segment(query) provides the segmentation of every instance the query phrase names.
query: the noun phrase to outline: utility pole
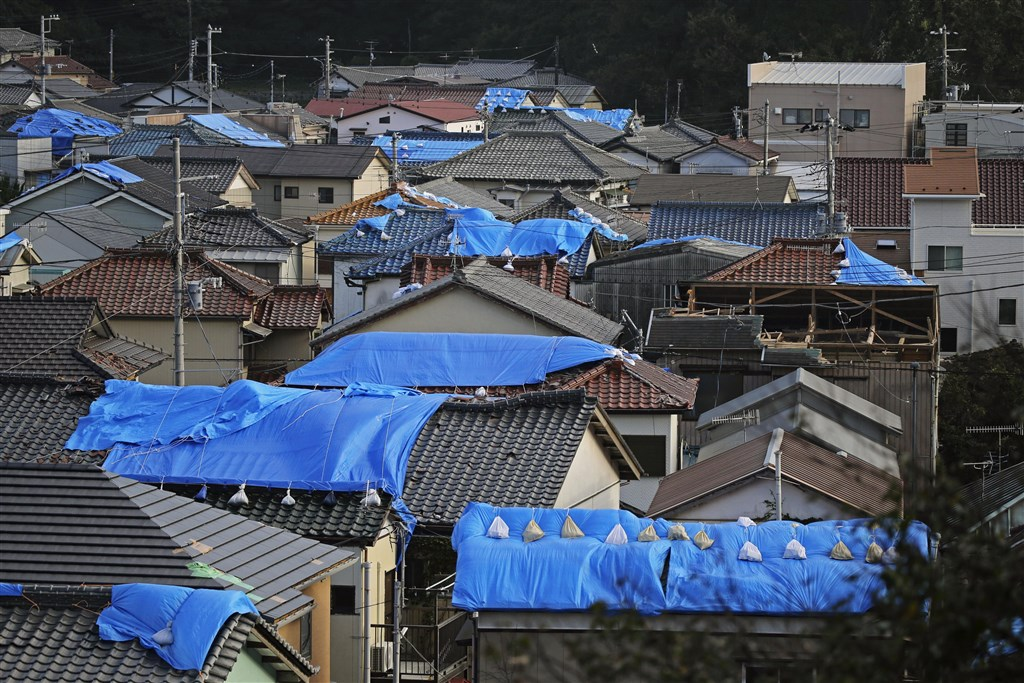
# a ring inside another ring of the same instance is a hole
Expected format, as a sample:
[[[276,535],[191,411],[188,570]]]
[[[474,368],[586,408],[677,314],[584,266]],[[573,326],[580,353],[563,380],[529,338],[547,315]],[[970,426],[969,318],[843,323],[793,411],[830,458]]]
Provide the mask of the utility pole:
[[[108,80],[113,81],[114,77],[113,61],[114,49],[114,39],[115,35],[113,29],[110,29],[109,34],[109,69]]]
[[[732,109],[734,128],[734,137],[738,140],[743,137],[743,132],[741,112],[740,108],[735,105]]]
[[[375,46],[380,41],[372,40],[367,41],[362,41],[368,45],[369,59],[369,66],[373,67],[373,63],[375,60],[375,56],[373,51]]]
[[[402,636],[401,621],[402,610],[404,606],[404,586],[405,560],[406,542],[404,536],[405,527],[402,522],[398,520],[397,524],[398,548],[399,558],[394,589],[393,642],[393,683],[400,683],[401,677],[400,665],[401,661],[401,640]]]
[[[392,132],[392,186],[396,188],[399,181],[398,143],[401,138],[401,134],[398,132]]]
[[[320,40],[325,43],[325,73],[323,89],[324,99],[330,99],[331,95],[331,79],[332,75],[331,54],[332,54],[331,47],[332,38],[328,35]]]
[[[173,304],[174,327],[173,336],[173,373],[175,386],[184,386],[184,336],[183,313],[185,285],[181,179],[180,152],[180,138],[174,137],[173,143],[174,206],[173,211],[174,243],[173,247],[175,278]]]
[[[188,79],[190,83],[194,81],[194,58],[197,52],[197,42],[193,37],[192,8],[192,4],[191,0],[186,0],[188,12],[188,31],[189,45],[188,68]]]
[[[763,167],[762,174],[767,176],[769,173],[769,150],[768,146],[769,130],[769,100],[766,99],[763,109],[764,125],[763,150]]]
[[[207,32],[207,88],[208,92],[207,103],[207,113],[212,115],[213,109],[213,92],[214,88],[213,83],[212,41],[213,35],[223,33],[220,28],[213,28],[208,23]]]
[[[40,62],[41,84],[41,97],[42,105],[46,105],[46,79],[47,67],[45,54],[46,50],[46,33],[50,31],[51,22],[61,19],[58,15],[51,15],[49,16],[41,16],[40,45]]]
[[[835,211],[835,163],[834,140],[833,136],[836,129],[836,122],[830,113],[826,119],[825,125],[826,141],[827,190],[827,218],[829,229],[834,225]]]
[[[273,105],[275,100],[274,99],[275,76],[274,69],[274,61],[272,58],[270,61],[270,83],[271,87],[270,92],[270,104]]]
[[[948,35],[958,35],[958,33],[953,31],[949,31],[945,25],[944,25],[937,30],[929,32],[932,35],[940,35],[942,38],[942,98],[944,101],[948,99],[948,51]]]
[[[683,83],[682,79],[677,79],[677,94],[676,99],[675,118],[678,119],[680,118],[681,103],[681,88]]]

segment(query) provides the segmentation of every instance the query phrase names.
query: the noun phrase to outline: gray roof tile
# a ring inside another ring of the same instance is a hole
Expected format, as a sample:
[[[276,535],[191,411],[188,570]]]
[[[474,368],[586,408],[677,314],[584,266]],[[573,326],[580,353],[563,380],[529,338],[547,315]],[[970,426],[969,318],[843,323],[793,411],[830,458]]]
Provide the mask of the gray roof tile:
[[[649,350],[668,351],[674,349],[738,349],[747,350],[760,349],[762,345],[759,340],[762,329],[763,316],[757,315],[717,316],[681,315],[659,316],[656,311],[651,320],[646,345]]]
[[[188,148],[188,157],[195,159],[212,159],[239,158],[254,176],[334,178],[357,178],[362,175],[379,152],[378,148],[354,145],[300,145],[287,148],[230,147],[222,146],[198,146]],[[154,154],[158,156],[171,156],[170,146],[164,144]]]
[[[496,133],[503,133],[511,131],[568,133],[591,145],[602,146],[623,136],[621,131],[601,123],[590,121],[576,121],[561,111],[534,110],[526,109],[497,109],[492,116],[491,130]]]
[[[79,418],[88,414],[92,401],[102,393],[102,385],[95,379],[71,382],[37,377],[23,377],[3,376],[0,380],[0,460],[15,460],[23,462],[47,461],[60,457],[64,444],[74,431]]]
[[[112,217],[92,205],[83,205],[53,210],[41,214],[41,219],[58,223],[101,249],[114,248],[133,248],[143,236],[151,234],[147,231],[137,230],[122,224]],[[39,219],[33,219],[34,223]]]
[[[549,200],[519,212],[511,218],[512,222],[541,218],[556,218],[566,220],[577,220],[567,213],[574,208],[579,208],[593,215],[608,225],[613,230],[627,235],[631,241],[646,239],[648,232],[647,225],[635,220],[625,213],[593,201],[570,189],[566,188],[555,193]]]
[[[662,201],[653,206],[649,226],[649,239],[676,239],[687,236],[708,235],[721,239],[764,247],[769,246],[775,238],[783,237],[787,238],[806,239],[817,236],[819,229],[817,206],[813,204],[795,203],[730,203],[666,202]]]
[[[509,207],[497,201],[488,195],[477,191],[451,177],[444,177],[416,185],[417,190],[448,198],[463,206],[482,208],[492,212],[497,218],[505,219],[514,211]]]
[[[298,233],[283,225],[259,215],[255,209],[224,207],[199,211],[188,216],[183,227],[184,243],[187,247],[202,248],[216,253],[219,249],[258,249],[289,252],[293,247],[309,241],[313,237],[308,234]],[[169,228],[152,235],[144,241],[154,244],[172,244],[174,232]]]

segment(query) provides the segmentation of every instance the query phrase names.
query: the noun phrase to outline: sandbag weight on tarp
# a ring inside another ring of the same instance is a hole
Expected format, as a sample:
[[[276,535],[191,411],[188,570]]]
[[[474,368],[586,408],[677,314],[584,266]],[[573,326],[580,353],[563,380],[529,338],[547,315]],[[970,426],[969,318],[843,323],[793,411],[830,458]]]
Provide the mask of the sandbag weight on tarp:
[[[534,520],[531,520],[522,533],[523,540],[526,544],[532,542],[544,537],[544,532]]]
[[[646,528],[641,531],[637,540],[641,542],[651,542],[659,540],[657,533],[653,524],[649,524]]]
[[[567,515],[565,521],[562,526],[560,534],[562,538],[583,538],[585,535],[576,523],[572,520],[571,516]]]
[[[509,526],[504,522],[500,516],[495,516],[495,517],[488,529],[486,536],[490,538],[499,539],[505,539],[509,538]]]
[[[686,541],[691,540],[685,528],[682,524],[675,524],[669,529],[667,538],[671,541],[675,540]]]

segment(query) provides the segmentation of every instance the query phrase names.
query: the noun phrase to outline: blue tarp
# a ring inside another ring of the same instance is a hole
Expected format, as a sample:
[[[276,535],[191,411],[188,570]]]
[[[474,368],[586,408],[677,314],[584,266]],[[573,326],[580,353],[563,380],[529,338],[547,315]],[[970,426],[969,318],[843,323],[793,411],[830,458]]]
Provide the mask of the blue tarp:
[[[880,576],[884,566],[863,561],[872,539],[884,550],[893,547],[898,541],[868,519],[819,522],[805,525],[782,521],[747,527],[734,523],[684,523],[690,540],[703,530],[715,543],[702,551],[691,541],[667,541],[668,530],[676,522],[639,518],[623,510],[561,510],[495,507],[470,502],[454,530],[452,540],[458,559],[453,604],[464,610],[585,611],[600,601],[612,609],[635,609],[648,615],[663,612],[723,612],[765,614],[859,613],[868,610],[885,587]],[[923,524],[912,521],[898,551],[916,551],[927,557],[929,531]],[[783,559],[785,547],[794,537],[806,547],[807,560]],[[568,514],[586,535],[576,539],[561,539],[560,530]],[[487,531],[497,515],[509,526],[509,539],[488,538]],[[751,541],[763,555],[761,563],[737,559],[744,542]],[[855,559],[848,561],[833,560],[828,554],[840,539],[848,546]],[[546,534],[542,539],[526,544],[521,535],[532,519]],[[622,546],[604,542],[617,523],[623,527],[629,542]],[[639,543],[639,532],[653,523],[660,540]],[[666,558],[669,562],[666,586],[660,582]]]
[[[398,149],[399,163],[404,164],[424,164],[444,161],[463,152],[473,149],[484,143],[482,138],[478,140],[422,139],[404,139],[399,142]],[[392,135],[379,135],[373,139],[372,145],[380,148],[389,159],[392,155]]]
[[[599,110],[584,108],[568,108],[563,110],[569,117],[579,121],[590,121],[603,124],[620,131],[624,131],[629,122],[633,116],[633,111],[628,109]]]
[[[234,614],[259,614],[251,600],[243,592],[230,590],[194,589],[175,586],[144,584],[126,584],[112,586],[111,605],[103,610],[97,620],[100,638],[109,641],[126,641],[138,638],[142,645],[153,650],[174,668],[185,671],[202,669],[211,646],[225,623]],[[159,645],[153,635],[166,628],[169,621],[173,641],[169,645]]]
[[[542,382],[549,373],[590,362],[611,358],[622,353],[613,347],[577,337],[547,337],[527,335],[439,333],[370,332],[347,336],[333,343],[313,360],[288,374],[284,380],[288,385],[310,387],[343,387],[358,382],[371,382],[411,387],[442,387],[515,386]]]
[[[142,182],[144,179],[123,169],[108,161],[102,161],[77,164],[70,167],[39,187],[56,182],[79,171],[84,171],[108,181],[124,185]]]
[[[24,240],[15,232],[11,232],[6,235],[0,237],[0,254],[2,254],[11,248],[21,243]]]
[[[0,583],[0,596],[21,596],[23,593],[23,584],[4,583]]]
[[[669,238],[650,240],[631,248],[633,250],[666,245],[671,244],[685,243],[685,242],[703,239],[712,240],[719,243],[750,247],[758,250],[764,248],[759,246],[722,239],[711,235],[694,235],[690,236],[685,236],[677,238]]]
[[[73,140],[77,136],[88,136],[111,137],[123,133],[122,129],[112,123],[76,112],[50,108],[38,110],[30,115],[20,118],[9,128],[9,132],[16,133],[19,138],[48,137],[52,139],[52,155],[63,156],[71,152]]]
[[[516,225],[498,220],[473,220],[458,218],[455,224],[455,232],[458,239],[458,254],[465,256],[501,256],[507,248],[515,256],[563,255],[577,253],[594,230],[601,230],[596,224],[549,218],[522,221]],[[625,238],[609,231],[616,239]],[[449,254],[456,249],[454,245],[449,250]]]
[[[189,115],[188,119],[202,126],[249,147],[267,147],[282,148],[287,146],[283,143],[273,140],[261,133],[252,130],[223,114],[202,114],[200,115]]]
[[[353,384],[345,392],[270,387],[246,380],[225,387],[168,387],[113,380],[106,382],[106,393],[93,402],[89,415],[81,419],[66,448],[74,449],[111,449],[103,468],[143,482],[246,484],[279,488],[289,487],[313,490],[361,491],[369,484],[400,498],[403,489],[408,456],[424,424],[447,398],[445,394],[425,395],[407,389]]]
[[[490,112],[498,107],[511,108],[513,109],[521,107],[529,94],[529,90],[518,89],[505,87],[491,87],[486,89],[485,94],[475,106],[476,110],[484,110]]]
[[[926,283],[902,269],[882,261],[862,251],[848,238],[843,238],[841,242],[845,251],[843,257],[850,265],[840,267],[840,274],[836,280],[837,284],[899,286],[912,285],[925,285]]]
[[[374,202],[373,205],[393,211],[400,208],[422,208],[422,207],[405,201],[399,193],[393,193],[386,196],[384,199]]]

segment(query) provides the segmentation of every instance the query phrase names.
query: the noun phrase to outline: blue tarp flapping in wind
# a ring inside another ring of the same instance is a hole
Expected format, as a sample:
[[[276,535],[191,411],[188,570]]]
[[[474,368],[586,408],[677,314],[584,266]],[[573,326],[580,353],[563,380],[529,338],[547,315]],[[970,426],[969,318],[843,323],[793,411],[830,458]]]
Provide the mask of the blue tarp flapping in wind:
[[[88,136],[111,137],[123,133],[122,129],[112,123],[76,112],[50,108],[38,110],[27,116],[20,118],[9,128],[9,132],[16,133],[19,138],[48,137],[52,140],[52,155],[63,156],[71,153],[73,140],[77,136]]]
[[[226,621],[234,614],[259,614],[248,596],[237,590],[194,589],[175,586],[146,584],[125,584],[112,586],[111,604],[103,610],[97,620],[100,638],[109,641],[124,641],[137,639],[176,669],[187,671],[202,669],[213,643]],[[154,639],[154,635],[167,627],[170,621],[171,643],[163,645],[157,641],[167,642],[162,638]]]
[[[269,387],[245,380],[226,387],[166,387],[111,380],[67,443],[68,449],[111,449],[103,468],[145,482],[247,484],[280,488],[290,487],[313,490],[359,491],[370,485],[401,497],[409,453],[425,423],[448,397],[444,394],[424,395],[408,389],[370,385],[350,385],[347,391],[318,391]]]
[[[501,256],[507,248],[513,255],[523,257],[529,256],[574,254],[579,251],[593,231],[600,228],[593,224],[567,220],[546,218],[528,220],[515,224],[494,220],[477,220],[458,218],[455,224],[455,231],[459,244],[450,246],[450,252],[457,250],[461,256]],[[618,233],[608,232],[618,238]]]
[[[684,523],[689,540],[666,540],[675,522],[640,518],[621,510],[501,508],[470,502],[453,531],[452,542],[458,557],[453,603],[464,610],[585,611],[600,601],[613,610],[635,609],[646,614],[667,613],[726,612],[742,614],[784,614],[861,613],[870,609],[885,587],[881,576],[884,564],[865,562],[867,550],[872,541],[885,551],[916,552],[928,558],[929,530],[921,523],[911,522],[900,540],[868,519],[817,522],[805,525],[785,521],[746,526],[736,523]],[[568,515],[583,532],[583,538],[562,538],[560,532]],[[787,546],[795,538],[805,549],[807,559],[783,559]],[[508,526],[508,538],[491,538],[488,531],[497,516]],[[522,534],[532,520],[545,532],[541,539],[525,543]],[[749,540],[761,554],[761,561],[739,560],[741,549]],[[627,542],[619,546],[605,541],[617,524],[622,526]],[[831,559],[831,551],[842,540],[852,555],[852,560]],[[703,551],[693,541],[702,530],[714,543]],[[658,539],[646,542],[637,539],[646,527],[653,526]],[[664,587],[661,579],[667,558],[668,572]]]
[[[335,342],[313,360],[288,374],[285,380],[288,385],[311,387],[343,387],[359,382],[370,382],[410,387],[449,387],[512,386],[542,382],[549,373],[590,362],[618,356],[621,352],[610,346],[577,337],[553,337],[495,334],[371,332],[347,336]]]
[[[269,147],[282,148],[287,146],[282,143],[274,140],[263,134],[246,127],[235,120],[223,114],[188,115],[189,120],[218,133],[248,147]]]
[[[841,265],[839,275],[836,279],[837,284],[899,286],[915,285],[920,286],[926,283],[902,269],[884,262],[862,251],[848,238],[842,238],[841,243],[843,248],[845,261],[849,265]]]

